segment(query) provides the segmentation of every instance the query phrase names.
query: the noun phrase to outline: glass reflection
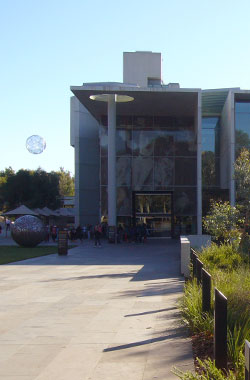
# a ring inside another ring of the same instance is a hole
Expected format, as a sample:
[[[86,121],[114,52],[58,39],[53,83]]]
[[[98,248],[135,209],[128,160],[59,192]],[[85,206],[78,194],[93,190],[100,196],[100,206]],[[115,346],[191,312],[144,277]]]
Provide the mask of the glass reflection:
[[[176,131],[175,136],[175,155],[178,156],[196,156],[197,149],[195,133],[192,131]]]
[[[184,188],[175,188],[174,191],[174,205],[175,215],[196,215],[196,188],[186,188],[182,187]]]
[[[237,113],[242,113],[240,112],[246,113],[250,113],[250,102],[244,101],[246,102],[236,102],[235,107],[236,114]]]
[[[140,190],[140,187],[146,185],[153,185],[153,159],[139,156],[140,157],[137,157],[133,158],[132,167],[132,179],[133,189],[136,190]]]
[[[171,159],[164,157],[156,157],[154,160],[154,186],[167,186],[173,184],[173,174],[174,164],[173,159]]]
[[[147,128],[152,128],[153,126],[153,117],[151,116],[134,116],[133,121],[133,126],[136,128],[142,129]]]
[[[197,232],[197,218],[194,216],[177,216],[179,217],[175,217],[174,224],[174,232],[176,236],[182,235],[185,234],[196,234]]]
[[[101,156],[107,156],[108,152],[108,130],[106,126],[101,125],[100,128],[99,136],[100,138],[100,146]]]
[[[131,148],[132,143],[131,140],[131,132],[130,130],[118,129],[116,131],[116,154],[119,156],[123,155],[130,156],[131,156],[132,153]]]
[[[202,185],[206,187],[217,186],[219,185],[219,177],[220,175],[219,164],[220,148],[219,150],[220,142],[220,119],[217,117],[206,118],[208,117],[202,119]]]
[[[105,186],[101,186],[101,215],[107,217],[108,213],[108,196],[107,187]]]
[[[171,133],[167,131],[155,131],[155,135],[154,152],[154,156],[173,156],[174,152],[174,136],[169,134]]]
[[[125,187],[118,187],[117,190],[117,215],[131,215],[132,206],[131,203],[131,188]]]
[[[171,214],[171,194],[136,194],[135,201],[136,214]]]
[[[152,156],[153,154],[154,148],[154,144],[155,132],[153,131],[143,131],[137,130],[139,131],[133,131],[133,141],[132,145],[133,149],[133,155],[137,155]]]
[[[235,119],[235,150],[236,158],[238,157],[240,153],[243,148],[250,149],[250,103],[242,102],[238,102],[235,106],[236,110]]]
[[[127,157],[117,157],[116,164],[116,170],[117,186],[131,186],[131,158]]]
[[[107,185],[108,183],[108,158],[106,157],[101,157],[101,168],[100,172],[101,180],[101,185]]]
[[[176,158],[175,161],[175,185],[184,185],[194,186],[196,185],[197,173],[197,160],[193,158]]]

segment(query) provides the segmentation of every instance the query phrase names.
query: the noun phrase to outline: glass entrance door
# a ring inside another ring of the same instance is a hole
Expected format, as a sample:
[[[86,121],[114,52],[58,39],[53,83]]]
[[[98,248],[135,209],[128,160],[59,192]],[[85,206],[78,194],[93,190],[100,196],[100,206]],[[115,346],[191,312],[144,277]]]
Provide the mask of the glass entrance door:
[[[149,236],[152,237],[168,237],[172,236],[173,229],[172,194],[171,192],[134,192],[134,215],[136,224],[146,224]]]

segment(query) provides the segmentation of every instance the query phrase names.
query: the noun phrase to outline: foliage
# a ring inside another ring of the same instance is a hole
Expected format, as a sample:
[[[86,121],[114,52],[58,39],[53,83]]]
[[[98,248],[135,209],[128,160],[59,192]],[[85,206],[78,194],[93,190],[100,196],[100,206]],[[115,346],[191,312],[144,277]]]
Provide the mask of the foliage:
[[[205,267],[211,274],[219,269],[224,269],[230,271],[239,267],[244,261],[244,256],[240,255],[234,245],[230,244],[223,244],[219,246],[213,242],[210,247],[204,248],[200,254],[199,252],[199,258],[203,263]]]
[[[213,332],[213,319],[212,314],[204,313],[202,311],[202,300],[201,287],[197,284],[197,280],[195,279],[189,281],[185,284],[184,293],[180,303],[180,308],[182,316],[183,321],[187,324],[193,333],[204,331],[211,333]]]
[[[28,207],[33,208],[42,208],[46,206],[53,209],[60,207],[60,197],[62,196],[74,194],[74,180],[71,176],[69,171],[65,171],[62,167],[59,172],[52,172],[48,173],[40,168],[34,171],[21,169],[16,174],[10,167],[4,171],[0,172],[0,209],[9,210],[24,204]]]
[[[250,282],[249,269],[246,264],[247,260],[246,256],[239,253],[233,245],[224,245],[218,246],[215,244],[210,245],[212,246],[204,249],[199,255],[200,260],[203,262],[204,266],[210,273],[213,279],[213,286],[215,286],[228,298],[228,349],[229,359],[236,367],[238,362],[239,363],[244,344],[245,339],[249,339],[250,335]]]
[[[250,281],[248,257],[240,252],[233,244],[217,245],[213,242],[212,245],[202,250],[199,254],[199,258],[203,263],[205,268],[212,276],[212,293],[213,295],[215,286],[228,298],[228,336],[227,340],[228,358],[230,364],[230,368],[233,368],[233,373],[229,374],[227,378],[238,380],[244,380],[244,345],[245,339],[250,339]],[[184,294],[181,303],[181,310],[183,318],[193,333],[200,332],[208,332],[213,333],[213,318],[212,314],[202,314],[201,301],[201,287],[197,285],[197,279],[190,279],[185,285]],[[209,364],[209,372],[204,372],[201,374],[181,373],[180,371],[176,374],[183,379],[205,379],[210,378],[217,379],[221,379],[220,374],[212,372]]]
[[[242,218],[240,217],[240,213],[238,209],[230,205],[229,202],[217,202],[212,200],[210,210],[206,217],[203,218],[203,224],[206,231],[211,234],[213,239],[227,243],[233,243],[236,245],[240,244],[241,234],[240,227],[243,222]]]
[[[201,373],[184,372],[176,368],[173,371],[176,376],[183,380],[212,380],[210,379],[217,380],[226,380],[224,379],[233,380],[244,380],[244,377],[240,377],[231,371],[230,371],[226,374],[221,370],[216,368],[215,363],[215,362],[210,359],[209,359],[202,361],[198,359],[198,362],[201,369]]]
[[[58,172],[57,173],[59,177],[59,192],[61,196],[74,196],[75,189],[74,186],[74,179],[71,175],[70,171],[66,171],[63,167],[60,167],[60,171]]]

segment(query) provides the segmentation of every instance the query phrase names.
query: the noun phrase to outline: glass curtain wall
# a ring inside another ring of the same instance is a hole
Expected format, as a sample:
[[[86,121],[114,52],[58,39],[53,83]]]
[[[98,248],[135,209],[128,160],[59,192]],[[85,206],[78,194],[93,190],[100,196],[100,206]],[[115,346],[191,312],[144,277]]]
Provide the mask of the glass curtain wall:
[[[246,149],[250,150],[250,102],[236,102],[235,107],[235,150],[236,158],[237,158],[243,148],[248,148]]]
[[[196,233],[196,216],[197,164],[197,138],[194,123],[194,118],[186,117],[181,118],[144,116],[117,116],[117,130],[116,135],[117,153],[117,210],[118,222],[130,223],[132,216],[132,191],[158,191],[169,190],[173,191],[176,234],[183,233]],[[108,147],[107,128],[107,115],[101,117],[100,140],[100,154],[101,212],[102,216],[107,216],[107,151]]]
[[[220,117],[203,117],[202,122],[202,205],[202,209],[203,215],[206,215],[210,207],[210,203],[211,199],[217,200],[220,199],[226,200],[228,192],[220,189]]]
[[[220,121],[218,117],[211,117],[209,118],[203,118],[202,121],[202,181],[203,187],[215,187],[219,186],[219,174],[220,172],[219,167],[220,151],[219,153],[220,139],[219,141],[220,133]]]

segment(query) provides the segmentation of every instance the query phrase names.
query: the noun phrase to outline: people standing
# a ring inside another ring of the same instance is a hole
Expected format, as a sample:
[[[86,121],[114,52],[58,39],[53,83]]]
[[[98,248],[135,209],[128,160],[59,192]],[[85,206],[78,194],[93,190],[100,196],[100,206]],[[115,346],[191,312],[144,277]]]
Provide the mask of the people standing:
[[[96,224],[95,228],[94,226],[94,231],[95,245],[93,246],[97,247],[97,246],[101,247],[101,243],[100,240],[102,232],[102,229],[101,224]]]
[[[57,236],[57,226],[53,225],[55,226],[52,226],[51,231],[51,236],[54,243],[55,243]]]

